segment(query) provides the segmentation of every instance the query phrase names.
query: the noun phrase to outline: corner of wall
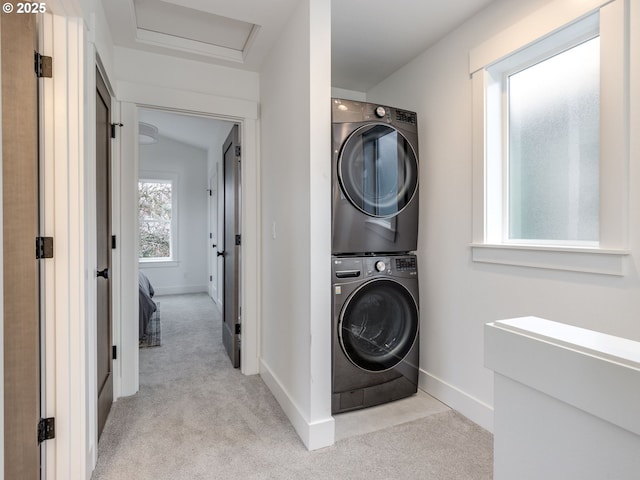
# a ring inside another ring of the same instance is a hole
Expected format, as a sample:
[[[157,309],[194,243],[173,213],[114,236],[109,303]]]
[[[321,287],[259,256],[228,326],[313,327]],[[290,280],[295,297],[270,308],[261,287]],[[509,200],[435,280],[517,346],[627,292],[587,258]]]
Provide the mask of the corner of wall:
[[[420,368],[419,375],[419,388],[448,406],[454,410],[459,412],[470,420],[488,431],[493,432],[493,407],[485,403],[469,394]]]
[[[335,433],[335,422],[332,416],[313,422],[309,422],[299,407],[276,376],[263,359],[261,359],[260,366],[260,375],[262,379],[274,396],[290,421],[296,432],[307,449],[311,451],[329,446],[334,443]]]

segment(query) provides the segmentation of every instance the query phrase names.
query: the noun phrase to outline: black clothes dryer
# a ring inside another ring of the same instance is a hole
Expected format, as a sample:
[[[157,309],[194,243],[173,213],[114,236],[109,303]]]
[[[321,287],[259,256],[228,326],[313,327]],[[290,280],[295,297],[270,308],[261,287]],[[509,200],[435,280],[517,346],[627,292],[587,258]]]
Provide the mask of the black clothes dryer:
[[[409,396],[417,392],[419,355],[419,324],[417,263],[415,255],[387,255],[389,256],[332,257],[333,336],[332,351],[332,413],[339,413],[380,404]]]
[[[391,107],[340,99],[332,99],[332,254],[411,252],[417,249],[418,217],[418,162],[417,117],[416,113]]]

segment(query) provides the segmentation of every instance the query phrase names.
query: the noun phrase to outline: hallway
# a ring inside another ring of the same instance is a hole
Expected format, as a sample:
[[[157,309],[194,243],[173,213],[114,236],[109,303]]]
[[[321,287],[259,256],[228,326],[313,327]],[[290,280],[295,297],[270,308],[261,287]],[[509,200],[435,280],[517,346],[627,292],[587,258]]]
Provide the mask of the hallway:
[[[213,303],[205,293],[159,297],[162,332],[162,346],[140,349],[140,392],[134,396],[120,399],[114,404],[99,445],[99,458],[92,480],[137,479],[210,479],[214,478],[273,479],[330,479],[425,478],[470,480],[491,479],[492,466],[492,436],[451,410],[398,426],[338,441],[334,446],[312,452],[307,451],[274,398],[258,376],[245,376],[231,366],[221,342],[221,322]]]

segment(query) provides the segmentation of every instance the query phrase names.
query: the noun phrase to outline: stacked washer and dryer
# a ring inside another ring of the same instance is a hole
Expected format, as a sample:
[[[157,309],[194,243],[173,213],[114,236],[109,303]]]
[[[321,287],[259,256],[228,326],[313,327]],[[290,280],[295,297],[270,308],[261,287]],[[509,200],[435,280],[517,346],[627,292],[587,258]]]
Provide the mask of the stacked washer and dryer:
[[[409,396],[417,392],[419,355],[419,317],[417,260],[413,253],[417,248],[418,218],[418,153],[416,113],[387,106],[332,98],[332,327],[333,331],[332,360],[332,413],[339,413],[380,404]]]

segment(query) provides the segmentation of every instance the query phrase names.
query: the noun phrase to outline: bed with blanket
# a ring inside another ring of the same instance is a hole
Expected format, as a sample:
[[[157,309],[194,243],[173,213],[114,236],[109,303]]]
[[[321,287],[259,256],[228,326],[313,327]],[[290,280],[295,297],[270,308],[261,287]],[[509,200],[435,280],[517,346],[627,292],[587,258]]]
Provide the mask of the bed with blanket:
[[[139,272],[139,340],[142,340],[146,334],[149,323],[153,314],[157,308],[156,304],[152,298],[153,298],[155,292],[149,280],[144,273]]]

